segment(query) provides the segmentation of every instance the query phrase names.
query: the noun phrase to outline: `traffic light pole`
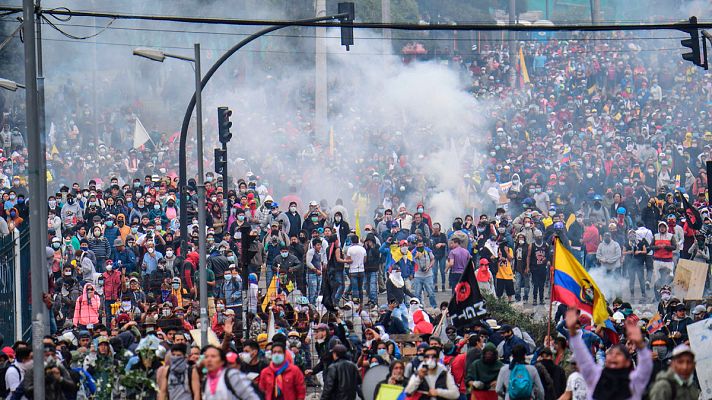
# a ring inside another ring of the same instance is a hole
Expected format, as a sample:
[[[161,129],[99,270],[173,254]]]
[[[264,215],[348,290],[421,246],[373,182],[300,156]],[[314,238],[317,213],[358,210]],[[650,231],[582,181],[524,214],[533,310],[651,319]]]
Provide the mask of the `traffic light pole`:
[[[224,231],[230,228],[227,226],[229,217],[230,209],[232,205],[229,200],[228,195],[229,182],[228,179],[228,165],[227,160],[223,166],[224,170],[223,171],[223,200],[226,205],[226,209],[224,215]],[[227,143],[222,143],[222,148],[227,156]]]
[[[202,93],[200,51],[200,43],[194,43],[195,59],[195,81],[196,89],[195,96],[197,109],[196,114],[198,168],[197,193],[199,238],[199,305],[200,309],[199,314],[200,322],[201,346],[206,346],[208,342],[208,315],[207,276],[206,249],[206,203],[205,195],[203,149],[202,112]]]
[[[189,103],[182,123],[179,141],[179,186],[180,200],[179,205],[181,254],[187,254],[187,241],[188,237],[187,226],[189,221],[187,207],[188,199],[186,198],[187,186],[187,135],[191,117],[196,105],[196,93],[194,93]],[[254,33],[241,41],[224,53],[206,73],[202,79],[200,87],[204,88],[217,71],[232,55],[245,46],[255,40],[267,34],[289,26],[293,26],[305,23],[312,23],[340,19],[353,18],[347,13],[340,13],[333,15],[292,21],[288,23],[268,27]]]

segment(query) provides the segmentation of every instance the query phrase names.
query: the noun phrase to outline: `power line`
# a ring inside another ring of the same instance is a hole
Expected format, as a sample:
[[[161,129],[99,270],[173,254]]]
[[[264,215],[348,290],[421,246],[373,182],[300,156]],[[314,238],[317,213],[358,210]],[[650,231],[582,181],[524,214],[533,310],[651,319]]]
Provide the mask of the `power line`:
[[[89,11],[73,11],[62,7],[62,9],[39,9],[35,11],[40,15],[45,14],[55,17],[59,16],[103,18],[158,21],[193,23],[247,26],[294,26],[317,27],[338,27],[347,26],[359,29],[384,29],[422,31],[516,31],[526,32],[555,31],[623,31],[658,30],[712,29],[712,22],[699,22],[693,25],[688,22],[672,23],[620,24],[579,25],[575,24],[563,24],[550,26],[542,25],[478,24],[467,23],[455,24],[386,23],[378,22],[351,22],[345,25],[340,22],[315,22],[275,20],[237,19],[222,18],[127,14]],[[19,12],[23,10],[19,7],[6,7],[0,7],[0,12]]]

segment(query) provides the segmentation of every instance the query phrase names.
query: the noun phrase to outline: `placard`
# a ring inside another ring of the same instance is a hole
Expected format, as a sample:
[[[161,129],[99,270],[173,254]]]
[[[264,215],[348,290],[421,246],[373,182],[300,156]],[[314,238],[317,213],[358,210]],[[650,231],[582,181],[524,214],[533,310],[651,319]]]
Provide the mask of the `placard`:
[[[702,393],[701,398],[708,399],[712,398],[712,374],[708,373],[712,370],[712,319],[707,319],[687,326],[691,349],[695,354],[696,370]]]
[[[706,263],[683,259],[680,259],[675,269],[673,284],[673,295],[679,299],[690,300],[702,300],[708,267]]]

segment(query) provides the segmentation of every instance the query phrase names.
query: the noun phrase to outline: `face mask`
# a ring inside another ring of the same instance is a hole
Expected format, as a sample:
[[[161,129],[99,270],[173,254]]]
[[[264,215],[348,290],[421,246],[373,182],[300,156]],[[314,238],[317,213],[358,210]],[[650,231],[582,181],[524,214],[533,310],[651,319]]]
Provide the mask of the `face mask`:
[[[108,264],[107,266],[106,264],[106,270],[110,272],[113,270],[113,266],[112,264]]]
[[[57,242],[53,242],[55,243],[51,243],[53,244],[51,245],[54,250],[58,250],[61,246],[61,244]]]
[[[271,360],[272,358],[272,362],[276,365],[280,365],[284,362],[284,358],[285,358],[284,354],[278,353],[280,354],[273,354]]]
[[[266,352],[265,350],[265,358],[267,359],[271,359],[272,355],[271,350],[267,350]]]
[[[132,227],[131,230],[132,234],[133,232],[134,234],[138,232],[138,227]]]
[[[224,279],[230,281],[228,280],[232,280],[232,278],[233,278],[231,274],[225,274],[224,277]]]
[[[296,212],[297,208],[296,210],[296,207],[292,206],[293,207],[289,207],[289,211],[292,212]]]
[[[16,217],[16,213],[15,211],[11,211],[10,214],[11,217],[14,218]]]
[[[80,247],[80,251],[81,249],[84,253],[85,252],[89,250],[88,247]]]
[[[406,254],[408,250],[408,247],[404,247],[406,246],[400,248],[400,249],[402,253],[402,254]]]
[[[525,242],[525,240],[519,240],[519,244],[523,245]]]
[[[318,217],[311,217],[311,221],[314,223],[316,223],[318,221]]]
[[[50,200],[48,203],[50,207],[54,208],[56,205],[57,204],[55,200]]]
[[[15,200],[16,196],[15,195],[11,195],[9,196],[10,200]]]
[[[148,249],[147,251],[152,254],[154,253],[155,249],[153,248],[148,248]]]
[[[249,364],[252,360],[252,356],[250,353],[246,352],[243,352],[239,354],[239,356],[242,363]]]
[[[239,215],[238,217],[237,215],[237,219],[240,221],[244,221],[245,217],[243,215]]]
[[[72,272],[70,271],[65,271],[64,274],[64,276],[71,276],[72,274]]]
[[[669,301],[671,298],[671,294],[665,293],[661,295],[662,300],[665,301]]]
[[[337,221],[337,223],[341,222],[341,217],[335,217],[334,219],[336,223]]]
[[[105,223],[107,227],[113,227],[114,222],[112,221],[106,221],[106,223]]]
[[[68,200],[67,198],[67,202],[69,205],[73,205],[74,204],[74,200],[73,198],[69,198]]]
[[[529,228],[531,227],[531,223],[528,222],[524,224],[525,228]]]
[[[435,360],[434,359],[430,359],[422,362],[428,369],[433,369],[437,367],[437,364]]]
[[[171,311],[169,310],[171,309],[163,309],[162,311],[162,315],[168,317],[166,316],[170,316]]]
[[[609,243],[611,242],[611,238],[606,238],[605,237],[604,242],[608,244]]]
[[[173,282],[172,287],[174,290],[178,290],[180,288],[180,284],[178,283],[174,283]]]
[[[379,356],[384,356],[386,353],[386,349],[379,349],[378,348],[377,353]]]
[[[170,258],[173,257],[174,254],[172,250],[167,250],[166,253],[166,257]]]
[[[287,258],[289,253],[287,252],[281,252],[280,255],[281,253],[281,257],[286,258]]]
[[[369,367],[369,368],[373,368],[378,366],[379,364],[378,362],[374,362],[370,364]]]
[[[155,204],[154,207],[155,210],[159,210],[160,209],[160,205],[159,204]]]

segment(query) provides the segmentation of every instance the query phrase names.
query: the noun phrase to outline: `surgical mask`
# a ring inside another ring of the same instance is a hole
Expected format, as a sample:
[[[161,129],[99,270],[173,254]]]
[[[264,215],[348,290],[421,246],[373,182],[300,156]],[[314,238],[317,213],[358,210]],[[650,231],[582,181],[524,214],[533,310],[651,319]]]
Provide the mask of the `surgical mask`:
[[[112,221],[106,221],[106,223],[105,223],[107,227],[113,227],[114,222]]]
[[[245,218],[244,215],[240,215],[236,217],[238,218],[237,219],[240,221],[244,221]]]
[[[419,208],[417,208],[417,212],[419,213],[423,213],[424,211],[425,210],[421,207]]]
[[[293,206],[291,207],[289,207],[289,211],[292,212],[296,212],[297,208]]]
[[[131,227],[131,232],[135,234],[136,233],[138,232],[138,227]]]
[[[318,217],[311,217],[311,221],[314,223],[316,223],[318,221]]]
[[[423,363],[421,363],[429,369],[433,369],[437,367],[437,364],[435,360],[434,359],[430,359],[423,361]]]
[[[406,254],[408,250],[408,247],[404,246],[402,247],[400,247],[401,252],[404,254]]]
[[[373,362],[369,364],[369,368],[373,368],[378,366],[380,364],[377,362]]]
[[[180,287],[180,283],[173,283],[172,286],[173,289],[178,290]]]
[[[525,242],[525,240],[519,240],[519,244],[522,244],[522,246]]]
[[[168,317],[166,316],[170,316],[171,312],[170,309],[163,309],[162,311],[162,315]]]
[[[249,364],[252,360],[252,356],[250,353],[246,352],[243,352],[239,354],[239,356],[242,363]]]
[[[271,358],[273,363],[276,365],[281,365],[284,361],[284,354],[280,353],[276,354],[273,354]]]
[[[167,250],[166,253],[166,257],[171,258],[169,257],[173,257],[174,253],[172,250]]]
[[[334,218],[335,222],[339,223],[337,222],[341,222],[341,217],[336,217]]]
[[[147,251],[152,254],[153,252],[154,254],[155,249],[153,248],[148,248]]]
[[[235,256],[233,255],[229,256],[227,256],[227,259],[232,262],[236,261],[235,260]]]
[[[225,274],[224,277],[224,279],[230,281],[228,280],[232,280],[232,278],[233,278],[231,274]]]
[[[71,276],[72,274],[72,272],[70,271],[65,271],[64,274],[64,276]]]
[[[101,232],[100,230],[95,230],[94,232],[94,236],[96,237],[100,237],[102,233]]]
[[[57,242],[53,242],[52,245],[51,245],[54,250],[58,250],[61,246],[61,244]]]
[[[386,355],[387,352],[386,349],[379,349],[378,348],[377,353],[379,356],[383,356]]]
[[[57,203],[55,200],[50,200],[48,203],[50,207],[55,207]]]
[[[155,210],[159,210],[160,209],[160,205],[158,204],[154,204],[154,208]]]
[[[671,294],[667,293],[663,293],[661,296],[661,299],[664,301],[669,301],[671,298]]]
[[[271,359],[272,355],[271,350],[267,350],[266,352],[265,350],[265,358],[267,359]]]
[[[286,258],[287,258],[289,253],[287,252],[281,252],[280,255],[281,253],[281,257]]]
[[[16,196],[13,194],[9,196],[10,201],[11,200],[15,200]]]
[[[106,268],[106,270],[110,272],[111,271],[113,270],[113,265],[111,264],[107,264],[105,268]]]
[[[531,223],[528,222],[524,224],[525,228],[529,228],[531,227]]]

